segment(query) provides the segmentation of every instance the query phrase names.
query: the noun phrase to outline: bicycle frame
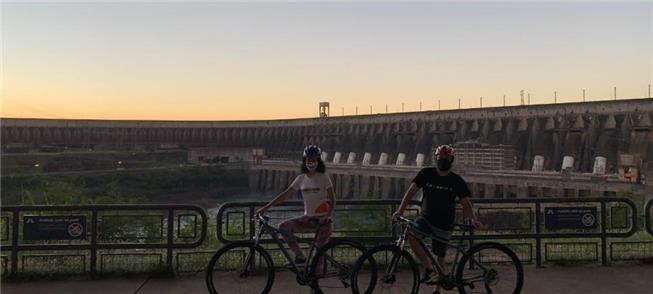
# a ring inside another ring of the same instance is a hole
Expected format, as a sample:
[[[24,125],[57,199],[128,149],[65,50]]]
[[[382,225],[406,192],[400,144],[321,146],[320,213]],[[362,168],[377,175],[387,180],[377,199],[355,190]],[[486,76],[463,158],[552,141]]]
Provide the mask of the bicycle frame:
[[[258,219],[259,225],[253,239],[255,246],[259,245],[260,238],[265,232],[269,235],[277,245],[288,262],[291,265],[290,270],[299,275],[300,271],[298,267],[295,264],[287,249],[283,245],[283,240],[278,236],[282,233],[276,228],[268,224],[269,217],[259,216]],[[313,257],[313,253],[319,248],[315,245],[318,234],[323,225],[318,225],[313,240],[310,244],[310,250],[306,262],[305,267],[309,265]],[[250,264],[252,256],[251,252],[249,252],[245,264]]]
[[[463,230],[462,238],[459,240],[458,244],[453,244],[446,240],[432,234],[420,231],[410,225],[415,221],[402,217],[397,218],[406,223],[406,227],[403,232],[396,241],[396,245],[399,247],[400,251],[404,249],[406,241],[406,236],[410,233],[414,232],[423,236],[431,240],[445,244],[448,247],[452,247],[457,251],[450,272],[447,274],[452,277],[456,270],[458,265],[458,262],[462,256],[466,254],[466,250],[463,246],[464,238],[467,234],[467,230]],[[425,252],[431,263],[435,265],[438,274],[447,275],[441,265],[437,262],[435,257],[431,250],[430,251],[422,239],[414,234],[412,235],[417,239],[418,243]],[[472,256],[469,258],[478,266],[485,270],[485,267]],[[455,226],[462,227],[470,227],[466,225],[455,224]],[[394,272],[394,266],[391,266],[389,270]],[[472,240],[468,240],[471,246]],[[395,261],[393,260],[391,264],[393,265]]]

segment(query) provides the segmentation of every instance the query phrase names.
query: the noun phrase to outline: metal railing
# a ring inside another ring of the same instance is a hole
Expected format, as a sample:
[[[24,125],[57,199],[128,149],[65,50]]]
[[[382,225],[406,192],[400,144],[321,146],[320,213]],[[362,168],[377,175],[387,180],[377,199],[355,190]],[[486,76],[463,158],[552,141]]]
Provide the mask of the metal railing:
[[[214,251],[213,242],[206,242],[208,218],[203,208],[192,205],[62,205],[58,206],[7,206],[1,208],[0,237],[2,247],[1,264],[3,277],[25,272],[28,265],[35,267],[57,267],[60,260],[66,260],[76,268],[75,273],[88,272],[93,276],[111,271],[107,267],[134,263],[141,260],[161,265],[161,270],[169,272],[201,271]],[[605,266],[610,261],[653,260],[653,199],[646,204],[644,212],[639,212],[634,202],[626,198],[534,198],[530,199],[474,199],[476,213],[487,228],[475,232],[473,240],[497,240],[513,248],[524,262],[539,265],[548,262],[599,262]],[[352,238],[367,245],[393,241],[400,231],[389,220],[401,201],[396,200],[338,200],[335,212],[333,238]],[[217,215],[216,239],[222,243],[251,238],[255,231],[254,211],[267,202],[232,202],[220,206]],[[84,215],[87,229],[83,238],[76,240],[35,240],[25,237],[25,222],[31,216],[66,216]],[[546,211],[562,207],[580,207],[594,211],[596,224],[583,229],[553,228],[547,222]],[[303,214],[303,203],[299,201],[288,201],[268,211],[272,225],[278,225],[282,220]],[[419,202],[414,201],[406,210],[406,215],[415,217],[419,213]],[[637,222],[642,213],[645,221],[640,235]],[[308,240],[311,234],[301,236]],[[139,268],[138,272],[151,271]],[[454,234],[454,239],[462,238]]]
[[[90,275],[95,276],[98,272],[98,250],[133,250],[128,253],[122,252],[117,254],[127,255],[137,255],[150,254],[162,261],[162,253],[133,252],[140,250],[154,250],[165,251],[165,260],[164,271],[173,272],[173,250],[178,249],[186,249],[195,248],[203,244],[207,230],[207,215],[201,207],[193,205],[57,205],[55,206],[6,206],[1,208],[3,224],[2,248],[3,253],[7,252],[10,256],[3,256],[3,275],[15,276],[18,272],[19,253],[44,251],[55,254],[32,256],[22,256],[23,267],[25,267],[26,257],[43,259],[68,257],[77,259],[83,272],[86,272],[86,256],[90,259]],[[85,224],[84,235],[77,240],[50,240],[25,238],[25,221],[31,217],[66,216],[74,215],[83,217]],[[143,229],[149,229],[137,224],[149,218],[156,229],[151,236],[143,236]],[[184,235],[181,225],[191,222],[183,220],[188,218],[193,220],[192,234]],[[100,269],[106,258],[116,254],[109,253],[100,255]],[[61,251],[83,251],[83,254],[56,254]],[[123,230],[130,227],[134,230]],[[90,221],[86,221],[86,217],[90,217]],[[5,262],[9,263],[8,269]]]
[[[632,200],[624,198],[541,198],[537,199],[473,199],[476,213],[487,226],[485,230],[479,231],[471,238],[475,240],[500,240],[514,248],[521,248],[524,257],[529,260],[533,260],[538,267],[545,261],[553,262],[566,259],[565,254],[572,251],[579,252],[581,256],[576,256],[575,260],[582,261],[591,259],[604,265],[608,265],[608,259],[621,260],[618,256],[608,253],[609,247],[612,252],[614,244],[622,245],[613,241],[608,247],[609,238],[627,238],[633,236],[637,230],[637,208]],[[401,202],[397,200],[339,200],[335,211],[334,224],[334,238],[346,237],[365,243],[391,242],[396,239],[398,231],[390,222],[391,213],[395,211]],[[252,238],[255,224],[253,217],[256,208],[263,206],[267,202],[231,202],[220,207],[217,217],[217,239],[224,243],[236,240]],[[585,229],[552,229],[545,222],[546,217],[544,213],[547,208],[566,207],[572,206],[594,209],[595,214],[595,224]],[[301,214],[303,203],[299,201],[290,201],[281,204],[267,213],[278,222],[291,216]],[[410,209],[415,216],[419,213],[419,202],[414,201]],[[558,239],[568,239],[564,242],[551,242]],[[453,240],[461,237],[454,235]],[[533,258],[533,245],[535,253]]]

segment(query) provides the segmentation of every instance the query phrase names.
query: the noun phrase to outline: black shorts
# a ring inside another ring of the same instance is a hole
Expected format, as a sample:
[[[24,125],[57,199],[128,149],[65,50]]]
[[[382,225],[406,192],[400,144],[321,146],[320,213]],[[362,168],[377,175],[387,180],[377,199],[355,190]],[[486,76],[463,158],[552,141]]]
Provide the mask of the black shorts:
[[[417,229],[423,233],[432,235],[444,240],[448,242],[451,238],[452,232],[438,228],[433,226],[425,219],[421,216],[420,216],[414,220],[418,225]],[[432,250],[435,255],[443,258],[446,254],[447,248],[448,247],[445,243],[432,239]],[[422,236],[416,235],[422,239],[426,236]]]

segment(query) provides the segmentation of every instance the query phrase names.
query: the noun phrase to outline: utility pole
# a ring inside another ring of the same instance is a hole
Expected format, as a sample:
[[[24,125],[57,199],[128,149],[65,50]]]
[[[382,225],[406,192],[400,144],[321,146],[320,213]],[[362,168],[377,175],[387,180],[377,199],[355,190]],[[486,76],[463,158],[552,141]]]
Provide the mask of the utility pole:
[[[557,91],[554,91],[554,104],[557,104]]]
[[[459,97],[458,102],[458,106],[460,110],[461,108],[461,100]]]
[[[356,115],[358,115],[358,106],[356,106],[355,111]]]
[[[344,107],[342,107],[342,116],[344,116]]]
[[[387,115],[388,112],[388,104],[385,105],[385,111]]]
[[[617,96],[617,89],[615,85],[614,90],[614,100],[616,100]]]
[[[520,96],[521,102],[520,100],[522,107],[524,104],[524,90],[520,90]]]
[[[530,98],[530,93],[528,93],[528,105],[532,104],[531,103]]]
[[[402,101],[402,114],[404,111],[404,104]]]
[[[586,94],[585,96],[586,92],[584,88],[583,90],[583,102],[587,101],[586,100]]]
[[[438,110],[441,110],[441,102],[439,98],[438,103]],[[649,86],[649,97],[650,95],[650,84]]]
[[[506,104],[506,95],[503,95],[503,105],[505,108]]]
[[[480,98],[480,108],[484,107],[483,106],[482,99],[482,95]]]
[[[419,109],[421,113],[422,110],[422,103],[420,100],[419,105]]]
[[[372,105],[370,105],[370,116],[372,113]]]

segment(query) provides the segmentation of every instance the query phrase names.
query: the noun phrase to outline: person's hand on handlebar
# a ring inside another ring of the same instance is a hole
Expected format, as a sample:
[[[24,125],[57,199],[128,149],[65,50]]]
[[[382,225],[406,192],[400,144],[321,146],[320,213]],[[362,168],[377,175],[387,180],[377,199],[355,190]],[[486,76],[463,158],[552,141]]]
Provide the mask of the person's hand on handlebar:
[[[257,209],[255,213],[255,216],[262,216],[268,209],[267,207],[263,207],[258,209]]]
[[[483,229],[485,228],[484,224],[477,220],[476,219],[473,223],[473,225],[474,225],[476,229]]]
[[[468,223],[473,226],[473,227],[478,230],[484,228],[484,226],[481,222],[474,218],[475,219],[472,219],[468,220]]]
[[[394,221],[400,219],[398,218],[403,216],[403,210],[402,212],[398,211],[397,211],[392,214],[392,220]]]

